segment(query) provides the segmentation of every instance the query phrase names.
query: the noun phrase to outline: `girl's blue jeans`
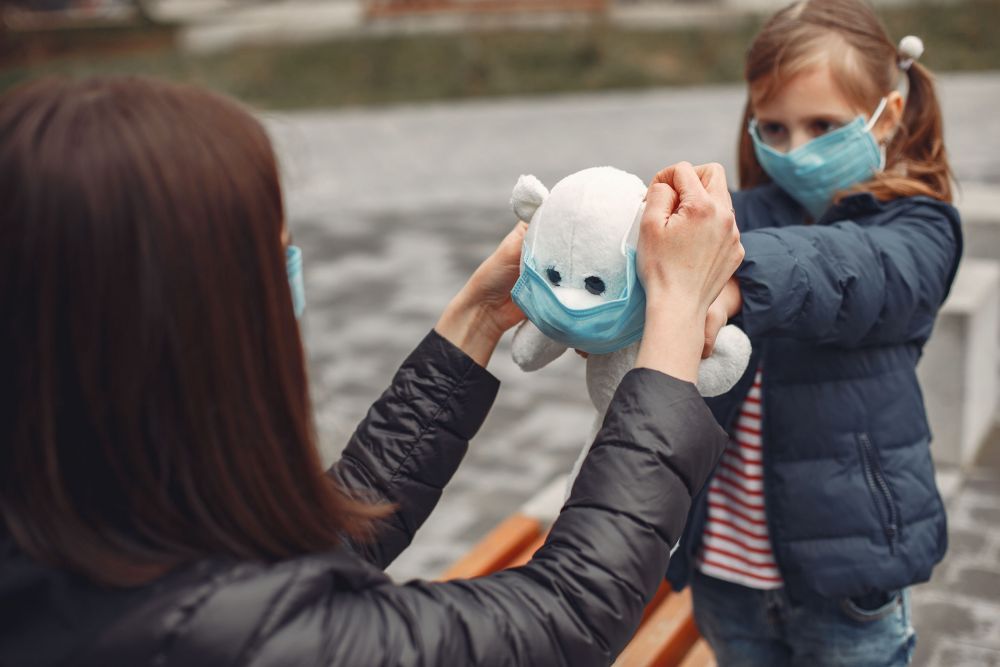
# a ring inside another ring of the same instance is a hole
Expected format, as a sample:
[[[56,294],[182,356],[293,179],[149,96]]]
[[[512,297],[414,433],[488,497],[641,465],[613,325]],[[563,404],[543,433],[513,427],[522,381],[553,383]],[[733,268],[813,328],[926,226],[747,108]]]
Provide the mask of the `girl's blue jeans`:
[[[712,647],[720,667],[777,667],[785,665],[872,667],[909,665],[916,639],[911,623],[909,589],[865,600],[851,599],[819,599],[793,604],[782,589],[770,591],[758,590],[719,580],[695,571],[692,581],[695,620],[701,633]]]

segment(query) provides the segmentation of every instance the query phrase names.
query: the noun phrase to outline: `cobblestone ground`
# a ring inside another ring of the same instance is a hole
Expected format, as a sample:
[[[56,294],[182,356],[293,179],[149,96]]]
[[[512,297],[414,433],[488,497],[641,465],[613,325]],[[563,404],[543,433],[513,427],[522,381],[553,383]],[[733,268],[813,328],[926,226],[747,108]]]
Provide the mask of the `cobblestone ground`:
[[[983,466],[967,474],[960,488],[948,504],[949,532],[949,550],[946,559],[935,571],[931,582],[916,589],[914,596],[914,624],[918,632],[918,649],[913,664],[946,667],[960,665],[1000,667],[1000,467]],[[990,446],[990,452],[1000,452],[1000,433],[994,433]]]
[[[673,160],[720,161],[733,173],[734,149],[743,101],[740,87],[712,88],[534,99],[268,116],[285,170],[291,230],[304,252],[308,305],[305,328],[318,424],[325,456],[332,460],[407,353],[432,326],[446,302],[514,222],[505,202],[519,173],[534,173],[550,186],[563,176],[585,167],[610,163],[646,178]],[[389,570],[396,578],[433,577],[555,475],[567,471],[583,443],[593,415],[583,384],[583,362],[570,354],[537,374],[522,374],[509,359],[509,345],[504,340],[489,368],[503,383],[496,405],[437,509],[411,547]],[[917,590],[915,620],[919,634],[918,665],[1000,665],[1000,476],[984,467],[967,476],[951,499],[951,550],[931,583]],[[942,84],[948,141],[960,181],[1000,186],[1000,116],[989,112],[1000,104],[1000,75],[943,76]]]

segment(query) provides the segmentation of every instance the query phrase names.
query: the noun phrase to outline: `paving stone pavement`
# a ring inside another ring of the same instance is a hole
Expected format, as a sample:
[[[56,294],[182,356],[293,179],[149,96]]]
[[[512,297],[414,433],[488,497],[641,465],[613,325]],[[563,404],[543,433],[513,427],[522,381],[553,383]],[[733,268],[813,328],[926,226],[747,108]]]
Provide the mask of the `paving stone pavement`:
[[[917,649],[913,664],[919,667],[930,666],[950,667],[959,665],[1000,667],[1000,467],[984,467],[968,472],[960,488],[948,503],[949,549],[946,558],[936,569],[930,582],[915,589],[913,599],[913,621],[918,633]],[[988,446],[992,452],[1000,452],[1000,433],[995,431]]]
[[[740,85],[356,110],[264,115],[282,160],[291,230],[303,253],[308,306],[304,326],[318,427],[326,460],[335,458],[371,402],[379,395],[404,357],[435,322],[446,302],[515,221],[506,204],[518,174],[535,173],[548,185],[581,168],[611,163],[646,178],[674,160],[720,161],[734,174],[734,151],[744,96]],[[536,374],[524,374],[511,363],[509,341],[503,340],[489,368],[503,382],[496,405],[436,510],[405,554],[389,569],[398,580],[435,576],[550,479],[568,470],[582,445],[594,414],[584,389],[583,362],[571,354]],[[915,620],[919,635],[917,665],[999,665],[1000,660],[1000,474],[983,467],[966,476],[950,502],[951,550],[931,583],[916,591]],[[960,182],[1000,186],[1000,116],[990,111],[1000,105],[1000,74],[941,76],[947,140]]]

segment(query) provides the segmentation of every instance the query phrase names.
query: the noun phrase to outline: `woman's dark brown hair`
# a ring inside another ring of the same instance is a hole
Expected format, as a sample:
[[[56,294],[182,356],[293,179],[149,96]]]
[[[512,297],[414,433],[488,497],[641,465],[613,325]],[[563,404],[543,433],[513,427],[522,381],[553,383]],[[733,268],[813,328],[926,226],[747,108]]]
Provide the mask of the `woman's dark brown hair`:
[[[917,62],[904,71],[899,67],[900,55],[870,5],[862,0],[804,0],[789,5],[770,18],[755,38],[748,51],[745,72],[750,92],[741,126],[739,145],[739,178],[742,189],[771,181],[757,160],[747,128],[753,113],[754,102],[765,102],[782,84],[798,74],[822,63],[829,63],[835,80],[846,97],[859,108],[873,111],[882,97],[897,89],[903,76],[908,93],[900,126],[886,148],[886,170],[851,190],[872,192],[881,201],[919,194],[950,202],[952,198],[950,169],[943,142],[943,123],[933,80],[929,71]]]
[[[83,81],[45,80],[16,89],[0,98],[0,517],[17,544],[30,556],[110,585],[144,583],[177,565],[207,556],[271,560],[332,548],[346,535],[361,537],[379,511],[350,500],[323,472],[315,444],[303,351],[289,293],[282,243],[283,205],[275,159],[263,126],[236,103],[197,88],[135,78],[109,78]]]

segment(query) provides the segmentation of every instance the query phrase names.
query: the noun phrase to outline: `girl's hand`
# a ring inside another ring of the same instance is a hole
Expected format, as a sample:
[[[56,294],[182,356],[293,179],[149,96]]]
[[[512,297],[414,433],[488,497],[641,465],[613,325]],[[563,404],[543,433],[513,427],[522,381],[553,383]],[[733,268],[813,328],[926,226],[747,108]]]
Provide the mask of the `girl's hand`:
[[[496,345],[503,333],[524,319],[524,315],[512,300],[510,292],[520,273],[520,254],[527,223],[519,222],[494,251],[477,269],[461,291],[452,299],[435,327],[437,332],[460,348],[482,366],[486,366]]]
[[[739,283],[735,277],[727,281],[720,294],[708,309],[705,331],[705,341],[702,353],[702,359],[708,358],[712,354],[719,331],[727,324],[730,319],[739,313],[742,308],[742,296]]]
[[[722,167],[715,164],[696,167],[684,162],[663,170],[656,176],[647,194],[646,210],[642,218],[637,253],[639,275],[647,295],[646,327],[636,363],[693,382],[697,379],[698,362],[706,342],[706,322],[709,309],[739,265],[744,255]]]

